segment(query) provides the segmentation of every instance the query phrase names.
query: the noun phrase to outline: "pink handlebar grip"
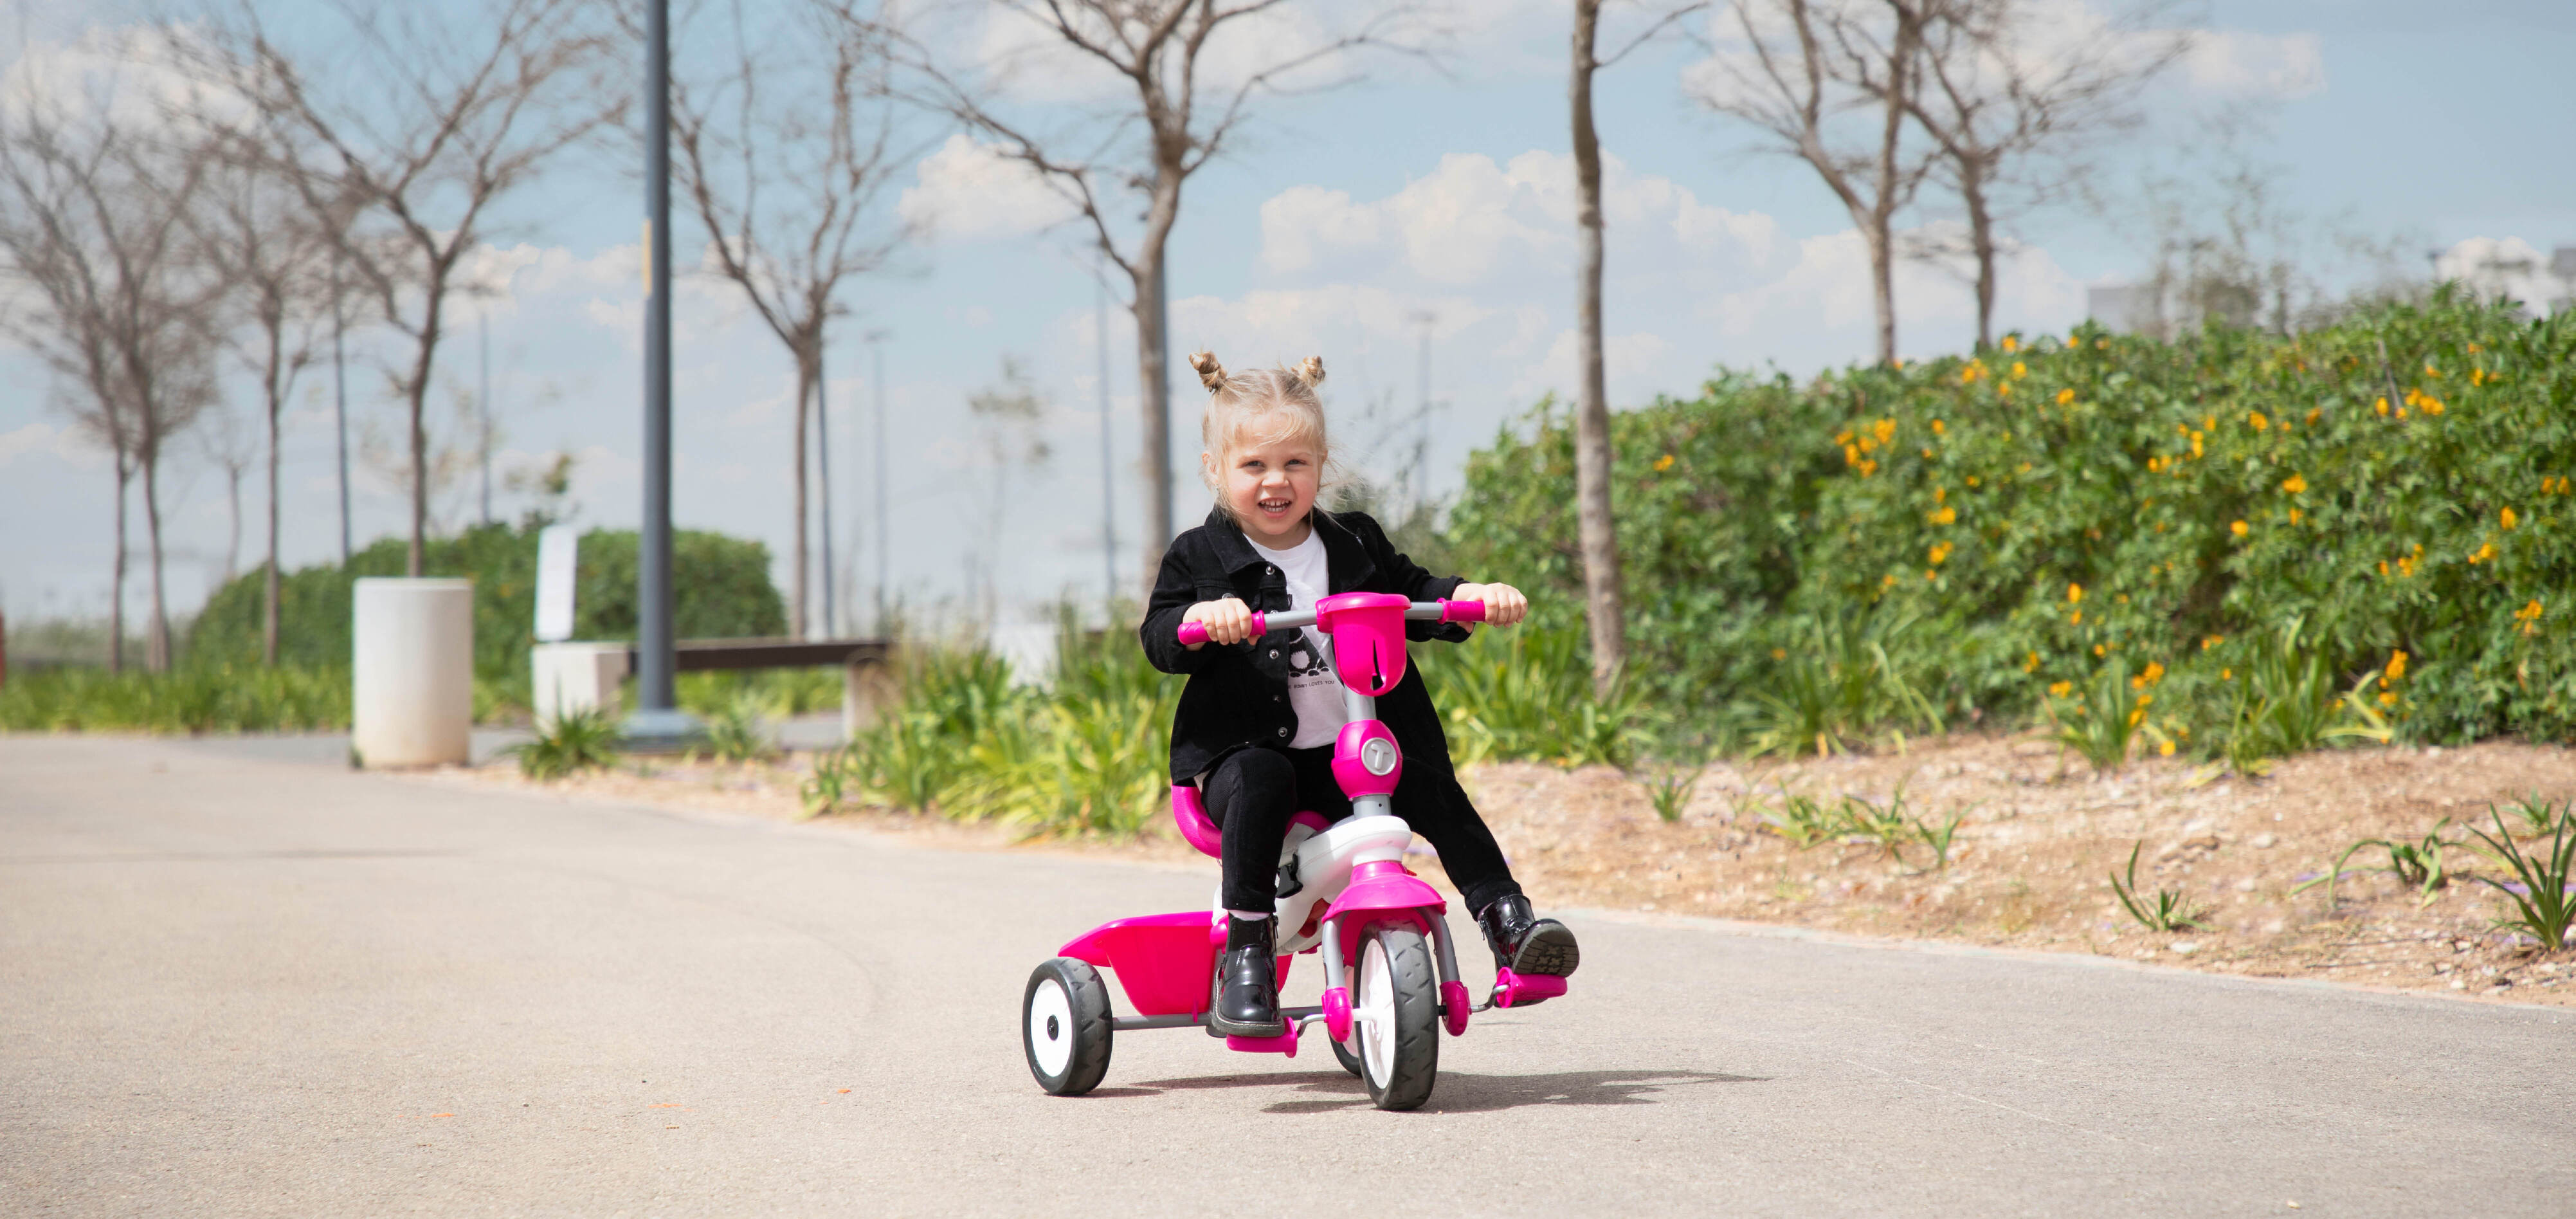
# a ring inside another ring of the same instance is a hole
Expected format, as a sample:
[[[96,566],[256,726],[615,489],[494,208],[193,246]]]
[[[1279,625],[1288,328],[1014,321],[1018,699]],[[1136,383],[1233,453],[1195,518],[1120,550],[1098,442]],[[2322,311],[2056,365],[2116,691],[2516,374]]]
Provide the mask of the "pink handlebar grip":
[[[1204,622],[1189,621],[1181,624],[1177,632],[1178,641],[1185,646],[1193,646],[1207,643],[1210,637]],[[1250,625],[1247,638],[1260,636],[1266,633],[1265,616],[1261,611],[1250,614]]]
[[[1442,615],[1440,620],[1445,623],[1464,622],[1483,622],[1486,618],[1486,604],[1481,601],[1445,600],[1440,601]]]

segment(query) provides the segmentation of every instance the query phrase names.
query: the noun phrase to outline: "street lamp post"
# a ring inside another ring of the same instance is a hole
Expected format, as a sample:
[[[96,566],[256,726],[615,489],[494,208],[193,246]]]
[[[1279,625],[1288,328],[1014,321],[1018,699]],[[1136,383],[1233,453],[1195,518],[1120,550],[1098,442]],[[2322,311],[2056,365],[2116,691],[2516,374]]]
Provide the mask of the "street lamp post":
[[[639,528],[639,628],[637,652],[637,709],[622,725],[630,749],[677,749],[698,732],[694,719],[676,708],[674,607],[670,494],[671,468],[671,355],[668,106],[668,0],[650,0],[648,7],[646,166],[647,209],[645,253],[647,302],[644,349],[643,510]]]

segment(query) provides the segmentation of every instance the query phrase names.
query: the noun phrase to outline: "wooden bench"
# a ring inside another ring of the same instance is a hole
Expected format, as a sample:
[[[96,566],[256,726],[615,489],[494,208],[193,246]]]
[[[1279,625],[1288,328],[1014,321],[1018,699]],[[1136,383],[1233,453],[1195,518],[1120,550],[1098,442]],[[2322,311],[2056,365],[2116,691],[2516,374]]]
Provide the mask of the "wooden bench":
[[[886,662],[894,650],[888,641],[872,639],[800,640],[788,638],[680,640],[675,644],[675,672],[692,672],[800,667],[838,667],[844,669],[843,725],[845,735],[854,734],[861,725],[869,702],[865,671]],[[540,716],[614,704],[617,685],[638,668],[634,643],[565,643],[536,645],[534,699]]]

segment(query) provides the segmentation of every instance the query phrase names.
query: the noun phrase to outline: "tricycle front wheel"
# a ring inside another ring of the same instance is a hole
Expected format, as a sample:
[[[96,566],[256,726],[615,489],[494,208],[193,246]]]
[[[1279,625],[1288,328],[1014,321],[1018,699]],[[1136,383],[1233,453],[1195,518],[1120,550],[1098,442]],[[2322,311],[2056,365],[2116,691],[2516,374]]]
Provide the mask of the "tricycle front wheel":
[[[1394,1111],[1415,1109],[1427,1100],[1436,1081],[1439,1035],[1437,979],[1426,939],[1417,928],[1404,924],[1380,923],[1363,934],[1353,1002],[1360,1077],[1377,1108]]]
[[[1114,1030],[1106,985],[1094,966],[1078,959],[1059,957],[1042,963],[1031,975],[1024,995],[1023,1016],[1024,1050],[1031,1073],[1046,1092],[1060,1096],[1079,1096],[1093,1089],[1104,1079],[1111,1056]]]

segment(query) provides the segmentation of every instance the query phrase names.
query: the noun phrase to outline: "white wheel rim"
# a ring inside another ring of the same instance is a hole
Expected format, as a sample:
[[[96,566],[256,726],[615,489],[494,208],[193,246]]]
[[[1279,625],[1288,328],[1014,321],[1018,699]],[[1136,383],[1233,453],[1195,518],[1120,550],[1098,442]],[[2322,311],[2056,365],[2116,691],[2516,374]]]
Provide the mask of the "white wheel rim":
[[[1355,1036],[1369,1081],[1382,1089],[1391,1079],[1394,1054],[1395,1016],[1391,966],[1381,939],[1371,935],[1363,949],[1354,1013]]]
[[[1040,984],[1030,998],[1027,1008],[1027,1040],[1033,1059],[1044,1074],[1057,1078],[1065,1073],[1073,1053],[1074,1029],[1069,995],[1058,980],[1051,977]]]

